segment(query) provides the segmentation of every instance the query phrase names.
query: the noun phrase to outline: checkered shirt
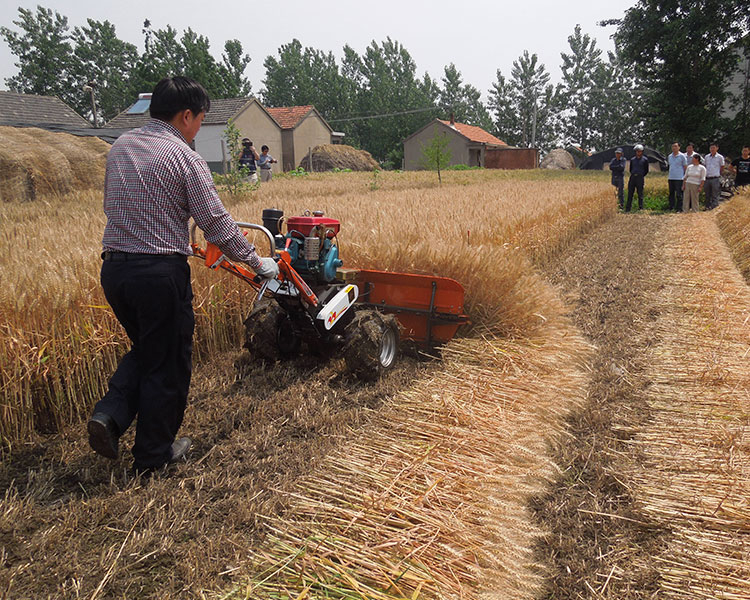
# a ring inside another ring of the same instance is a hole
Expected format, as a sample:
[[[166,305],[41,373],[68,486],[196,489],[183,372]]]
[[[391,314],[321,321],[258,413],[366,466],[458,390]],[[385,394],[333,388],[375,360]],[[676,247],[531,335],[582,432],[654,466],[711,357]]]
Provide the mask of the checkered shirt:
[[[193,218],[207,240],[217,245],[230,259],[245,262],[255,269],[261,264],[253,245],[249,244],[219,199],[207,163],[190,148],[178,130],[168,123],[153,118],[143,127],[123,134],[113,145],[108,155],[105,180],[104,212],[108,218],[103,237],[104,250],[134,253],[165,254],[175,253],[191,255],[188,225],[189,217]]]

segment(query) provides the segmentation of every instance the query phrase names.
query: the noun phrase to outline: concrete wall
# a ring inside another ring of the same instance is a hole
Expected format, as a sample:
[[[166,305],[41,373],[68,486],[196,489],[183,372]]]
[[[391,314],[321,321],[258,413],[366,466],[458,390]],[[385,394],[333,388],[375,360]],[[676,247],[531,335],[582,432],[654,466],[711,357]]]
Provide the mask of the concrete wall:
[[[533,169],[538,167],[538,150],[533,148],[504,148],[498,149],[494,148],[486,149],[485,167],[499,169]]]
[[[253,102],[233,120],[239,130],[241,138],[248,137],[254,144],[259,154],[261,146],[265,144],[269,146],[271,155],[275,157],[281,162],[282,145],[281,130],[278,125],[261,107],[257,102]],[[224,140],[224,130],[227,124],[213,124],[202,126],[195,138],[195,149],[207,162],[212,171],[223,172],[222,140]],[[226,159],[230,158],[226,147],[227,154]]]
[[[430,143],[436,132],[445,133],[449,139],[448,147],[451,152],[451,165],[460,164],[469,164],[470,158],[470,142],[464,137],[450,127],[441,123],[437,123],[429,125],[421,131],[404,142],[404,170],[424,170],[422,149]],[[480,148],[480,145],[471,145],[472,148]],[[482,155],[479,159],[483,161],[484,157]]]
[[[309,149],[319,145],[328,144],[332,143],[330,130],[316,112],[312,111],[294,128],[293,132],[294,161],[293,161],[294,167],[299,166],[301,161],[307,156]]]

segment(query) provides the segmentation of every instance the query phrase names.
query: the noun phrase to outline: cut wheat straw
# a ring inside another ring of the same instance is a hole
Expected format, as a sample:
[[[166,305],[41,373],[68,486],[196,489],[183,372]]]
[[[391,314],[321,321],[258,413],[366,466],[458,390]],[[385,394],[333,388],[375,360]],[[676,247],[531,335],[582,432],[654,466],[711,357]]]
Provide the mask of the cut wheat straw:
[[[750,350],[750,292],[720,237],[712,214],[685,215],[672,228],[668,239],[664,239],[663,256],[667,274],[659,300],[662,317],[658,322],[657,345],[651,349],[649,375],[654,383],[648,397],[653,419],[646,426],[633,437],[646,462],[635,466],[629,475],[645,513],[671,529],[670,543],[657,558],[663,598],[750,598],[750,384],[748,357]],[[726,212],[747,217],[748,203],[732,203]]]

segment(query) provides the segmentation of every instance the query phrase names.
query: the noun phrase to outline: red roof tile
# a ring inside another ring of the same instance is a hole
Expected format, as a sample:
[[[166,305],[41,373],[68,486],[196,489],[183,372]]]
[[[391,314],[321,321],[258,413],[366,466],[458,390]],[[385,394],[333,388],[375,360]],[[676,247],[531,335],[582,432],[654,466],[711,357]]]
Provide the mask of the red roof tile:
[[[268,113],[274,118],[282,129],[292,129],[313,109],[313,105],[307,105],[303,106],[282,107],[272,108],[267,108]]]
[[[507,145],[505,142],[496,137],[479,127],[456,122],[454,124],[455,129],[470,140],[474,142],[495,145]],[[451,126],[450,121],[438,119],[444,124],[450,127]]]

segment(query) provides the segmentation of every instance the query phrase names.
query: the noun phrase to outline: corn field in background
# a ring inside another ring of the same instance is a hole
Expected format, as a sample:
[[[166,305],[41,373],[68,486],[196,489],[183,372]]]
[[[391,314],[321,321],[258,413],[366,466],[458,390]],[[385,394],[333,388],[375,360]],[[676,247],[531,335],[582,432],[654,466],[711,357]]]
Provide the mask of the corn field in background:
[[[273,206],[284,209],[288,216],[317,208],[342,221],[340,248],[345,265],[444,275],[458,280],[466,287],[466,307],[474,322],[502,335],[530,333],[542,320],[544,310],[517,283],[530,275],[530,263],[545,261],[574,238],[609,217],[615,212],[611,186],[601,174],[560,175],[480,171],[449,173],[441,187],[437,187],[432,173],[386,173],[379,176],[377,189],[372,189],[369,174],[324,174],[278,180],[245,197],[223,198],[235,219],[260,223],[261,209]],[[5,450],[34,431],[49,432],[83,418],[106,388],[106,382],[127,343],[123,332],[106,303],[99,285],[100,242],[104,224],[100,193],[88,192],[40,201],[0,203],[0,315],[0,373],[2,417],[0,445]],[[229,277],[208,271],[196,259],[192,264],[196,300],[196,358],[241,344],[241,322],[254,297],[247,287]]]

